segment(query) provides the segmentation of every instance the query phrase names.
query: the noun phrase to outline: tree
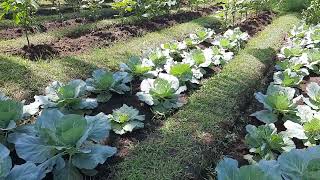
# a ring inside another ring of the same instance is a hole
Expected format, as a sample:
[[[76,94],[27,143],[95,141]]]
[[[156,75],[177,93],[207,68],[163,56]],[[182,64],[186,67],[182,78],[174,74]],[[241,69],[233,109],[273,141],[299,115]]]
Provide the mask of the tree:
[[[1,10],[0,15],[0,19],[1,19],[6,15],[12,15],[12,17],[15,23],[16,24],[24,28],[24,30],[28,45],[30,48],[30,44],[28,31],[29,31],[32,24],[33,18],[34,15],[39,6],[35,0],[4,0],[0,5]]]

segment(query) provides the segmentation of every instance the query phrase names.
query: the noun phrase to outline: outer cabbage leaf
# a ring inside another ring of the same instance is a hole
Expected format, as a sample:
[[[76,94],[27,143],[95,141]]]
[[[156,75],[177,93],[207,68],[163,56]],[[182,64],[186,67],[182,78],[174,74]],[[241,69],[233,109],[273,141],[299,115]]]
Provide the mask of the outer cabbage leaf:
[[[307,90],[307,96],[308,94],[309,98],[305,98],[303,99],[305,103],[314,109],[318,110],[319,108],[320,110],[320,87],[317,83],[313,82],[311,82],[311,83],[307,85],[306,92]]]
[[[249,165],[238,168],[238,162],[235,160],[228,158],[224,158],[223,160],[219,162],[215,170],[216,170],[217,174],[217,179],[220,180],[239,180],[250,179],[273,180],[277,180],[281,179],[281,174],[280,176],[279,168],[274,168],[270,166],[280,166],[274,161],[266,162],[264,161],[256,165]]]
[[[8,130],[12,129],[16,127],[16,122],[22,120],[23,114],[23,104],[20,102],[8,99],[6,100],[0,101],[0,130]]]
[[[296,149],[289,152],[283,154],[279,156],[278,162],[279,162],[282,173],[283,178],[286,180],[302,180],[300,179],[307,180],[318,179],[318,177],[314,178],[311,178],[313,174],[317,173],[318,175],[320,172],[319,164],[320,162],[320,150],[318,146],[317,147],[313,147],[303,150],[296,150]]]

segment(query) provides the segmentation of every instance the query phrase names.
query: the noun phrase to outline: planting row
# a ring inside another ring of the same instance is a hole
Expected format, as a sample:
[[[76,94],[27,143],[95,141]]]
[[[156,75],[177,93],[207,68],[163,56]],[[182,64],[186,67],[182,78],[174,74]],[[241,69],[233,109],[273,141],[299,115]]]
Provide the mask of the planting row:
[[[255,94],[256,99],[263,104],[264,109],[251,115],[257,119],[260,126],[248,125],[246,127],[247,134],[245,138],[245,142],[250,149],[250,154],[243,157],[253,164],[238,168],[238,162],[232,159],[226,158],[218,164],[216,170],[219,180],[228,179],[273,179],[277,180],[284,179],[296,180],[307,179],[319,179],[318,175],[320,171],[319,151],[320,129],[320,87],[319,83],[320,47],[320,25],[308,25],[304,24],[294,28],[290,33],[286,46],[282,48],[273,78],[274,81],[268,87],[266,94],[259,92]]]
[[[116,154],[116,148],[108,146],[103,143],[108,137],[110,130],[119,135],[144,127],[145,116],[139,114],[138,110],[125,104],[108,115],[101,113],[94,114],[93,111],[102,103],[108,102],[114,94],[121,94],[125,95],[136,94],[139,100],[150,106],[155,114],[167,114],[186,104],[186,91],[190,88],[197,87],[203,77],[211,72],[214,67],[222,66],[230,61],[249,37],[247,33],[241,32],[239,28],[228,30],[222,35],[215,35],[214,31],[207,29],[201,30],[180,42],[176,41],[164,44],[159,48],[145,53],[143,57],[131,57],[128,62],[120,64],[120,71],[112,72],[102,69],[97,70],[92,73],[92,77],[85,81],[78,79],[65,84],[56,81],[46,88],[46,94],[42,96],[35,96],[35,102],[24,106],[22,102],[16,102],[1,94],[0,98],[1,132],[1,160],[1,168],[0,177],[6,179],[15,179],[27,175],[32,179],[43,179],[50,171],[55,179],[64,179],[61,177],[71,177],[75,179],[81,179],[83,175],[92,176],[97,173],[94,169],[97,165],[102,164],[110,157]],[[12,160],[14,165],[26,161],[24,165],[17,165],[12,168]],[[17,157],[12,153],[7,149],[15,150]]]

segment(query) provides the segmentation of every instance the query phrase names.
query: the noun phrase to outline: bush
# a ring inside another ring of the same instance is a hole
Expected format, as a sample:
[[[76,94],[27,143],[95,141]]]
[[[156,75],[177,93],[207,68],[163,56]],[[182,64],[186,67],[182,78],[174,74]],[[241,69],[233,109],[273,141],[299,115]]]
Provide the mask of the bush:
[[[281,10],[288,11],[301,11],[306,8],[307,8],[309,3],[310,3],[310,0],[281,0],[280,5],[281,6],[279,6]]]
[[[306,21],[306,23],[311,24],[316,24],[320,23],[320,0],[312,0],[310,5],[303,13],[304,17]]]

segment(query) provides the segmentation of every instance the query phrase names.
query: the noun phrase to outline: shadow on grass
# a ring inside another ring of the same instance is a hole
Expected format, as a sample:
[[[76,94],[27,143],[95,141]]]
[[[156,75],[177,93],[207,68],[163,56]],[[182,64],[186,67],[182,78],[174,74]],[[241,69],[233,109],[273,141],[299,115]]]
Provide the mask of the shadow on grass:
[[[8,91],[7,93],[13,97],[19,99],[29,99],[28,95],[31,93],[32,94],[39,93],[38,88],[37,90],[38,83],[41,78],[36,75],[28,68],[27,63],[24,63],[22,59],[19,59],[18,58],[1,55],[0,56],[0,87],[4,89],[4,91]],[[21,60],[21,64],[19,61]]]
[[[218,33],[222,32],[223,28],[222,30],[223,25],[221,21],[217,18],[212,16],[207,16],[209,17],[205,17],[194,20],[194,22],[201,26],[205,28],[209,28],[214,29],[216,33]]]
[[[273,61],[270,61],[270,57],[274,58],[276,55],[277,51],[274,49],[270,47],[266,49],[258,49],[256,48],[248,49],[246,52],[251,55],[258,59],[259,61],[265,64],[271,64],[269,63]]]
[[[99,68],[98,66],[92,63],[90,63],[81,59],[77,57],[65,57],[60,60],[59,59],[59,64],[61,64],[64,68],[62,72],[63,73],[69,78],[67,79],[84,79],[90,76],[91,72]]]

